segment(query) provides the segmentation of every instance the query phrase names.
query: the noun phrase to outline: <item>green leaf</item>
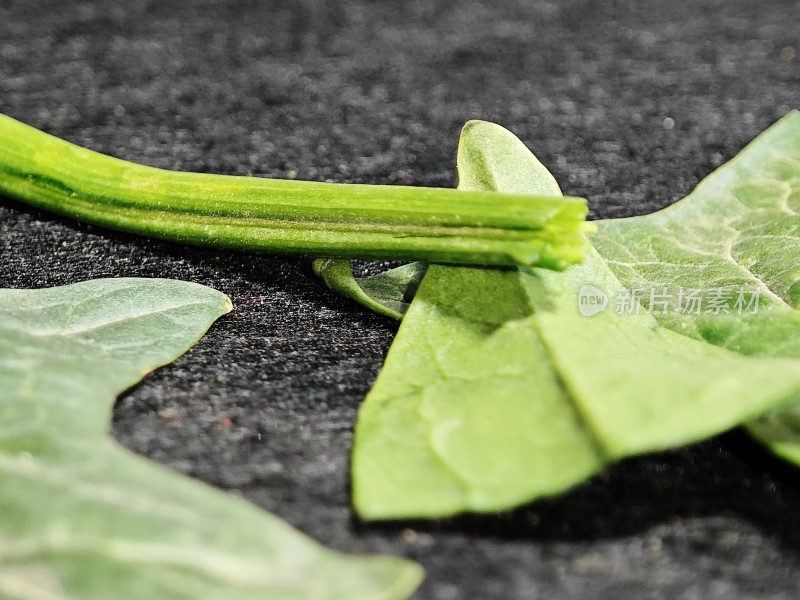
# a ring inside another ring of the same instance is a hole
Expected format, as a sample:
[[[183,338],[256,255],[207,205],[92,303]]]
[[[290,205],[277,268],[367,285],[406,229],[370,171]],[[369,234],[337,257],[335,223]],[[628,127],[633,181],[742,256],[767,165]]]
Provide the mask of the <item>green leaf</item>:
[[[492,190],[515,194],[531,194],[551,196],[561,196],[562,192],[555,178],[514,134],[502,127],[486,121],[471,120],[464,125],[459,141],[457,157],[457,166],[459,179],[458,190]]]
[[[349,259],[327,259],[323,258],[313,260],[313,270],[323,280],[330,289],[358,302],[377,313],[387,317],[399,320],[408,309],[410,303],[427,268],[427,264],[422,262],[409,263],[372,276],[356,278],[353,273]]]
[[[758,419],[745,424],[746,429],[751,436],[764,445],[777,456],[782,458],[800,467],[800,404],[796,403],[787,409],[773,412]]]
[[[363,598],[405,598],[417,584],[421,572],[415,565],[396,559],[347,557],[328,551],[247,502],[180,475],[126,451],[108,436],[109,417],[115,397],[155,368],[173,360],[196,342],[215,319],[231,308],[225,295],[200,285],[166,280],[112,279],[41,290],[0,290],[0,516],[0,597],[19,600],[79,598],[89,600],[156,598],[160,599]]]
[[[748,355],[800,358],[800,176],[800,113],[795,110],[763,134],[735,158],[701,183],[691,195],[665,210],[646,216],[600,222],[594,243],[618,278],[628,288],[667,290],[671,296],[667,309],[653,311],[660,324],[677,332]],[[778,412],[746,425],[748,431],[778,455],[800,465],[800,408],[794,406],[784,412]],[[756,313],[737,314],[737,294],[731,294],[726,304],[730,314],[693,313],[679,310],[676,301],[680,288],[728,289],[732,291],[756,287],[762,291]]]
[[[360,517],[369,519],[449,515],[466,510],[489,511],[520,504],[545,489],[553,493],[601,468],[591,440],[582,435],[577,416],[549,363],[547,352],[531,322],[531,310],[519,272],[511,270],[474,269],[431,264],[406,315],[377,380],[360,411],[355,437],[352,472],[354,505]],[[464,126],[458,149],[459,188],[556,195],[562,193],[552,176],[512,133],[490,123],[473,121]],[[559,422],[552,436],[535,435],[545,413]]]
[[[613,461],[634,454],[676,446],[714,434],[800,397],[800,363],[784,356],[743,354],[743,347],[764,347],[770,339],[770,319],[747,321],[766,327],[760,340],[733,341],[748,330],[734,331],[736,319],[721,317],[708,337],[686,335],[685,328],[660,326],[653,314],[620,314],[608,308],[588,318],[579,312],[578,298],[585,285],[613,299],[626,290],[597,251],[584,263],[559,274],[537,269],[502,271],[430,266],[405,317],[382,370],[360,413],[353,462],[354,503],[364,519],[448,515],[467,510],[494,511],[567,489]],[[754,144],[735,161],[708,178],[686,202],[686,221],[670,229],[657,217],[652,240],[631,233],[627,248],[651,249],[659,230],[667,240],[674,231],[694,225],[686,240],[716,236],[717,231],[749,222],[769,226],[776,216],[762,214],[760,204],[741,224],[723,219],[694,198],[699,194],[724,198],[735,178],[730,172],[747,163],[756,171],[796,177],[798,120],[792,116]],[[468,169],[467,180],[482,185],[517,185],[524,146],[509,141],[504,156],[494,150],[511,134],[487,123],[461,140],[458,169]],[[695,261],[672,260],[668,253],[652,259],[667,269],[683,269],[679,280],[697,287],[707,281]],[[766,189],[778,190],[791,211],[792,187],[778,184]],[[617,237],[606,228],[600,231],[612,245]],[[480,146],[464,152],[466,144]],[[708,343],[726,339],[730,344]]]

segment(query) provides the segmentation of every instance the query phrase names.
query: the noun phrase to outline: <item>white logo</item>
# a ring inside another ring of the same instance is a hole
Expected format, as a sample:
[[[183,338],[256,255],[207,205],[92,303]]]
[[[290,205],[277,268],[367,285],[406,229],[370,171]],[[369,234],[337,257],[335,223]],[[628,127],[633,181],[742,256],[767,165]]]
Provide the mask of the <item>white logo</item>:
[[[588,317],[593,316],[605,310],[609,302],[609,297],[604,291],[592,285],[586,284],[579,289],[578,298],[578,308],[581,315]]]

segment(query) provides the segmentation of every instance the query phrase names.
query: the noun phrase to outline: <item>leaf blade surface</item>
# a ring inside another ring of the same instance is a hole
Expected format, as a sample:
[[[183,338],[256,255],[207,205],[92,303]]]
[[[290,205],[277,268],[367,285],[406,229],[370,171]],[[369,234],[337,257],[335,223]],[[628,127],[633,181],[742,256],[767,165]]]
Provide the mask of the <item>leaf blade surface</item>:
[[[526,316],[527,339],[504,355],[499,345],[468,356],[478,346],[464,327],[465,321],[490,322],[492,313],[511,295],[482,289],[478,275],[467,285],[443,280],[438,287],[428,283],[440,267],[430,267],[398,333],[399,350],[388,354],[386,364],[364,406],[356,434],[353,477],[355,507],[363,517],[441,516],[468,510],[496,510],[511,506],[509,488],[517,491],[516,504],[567,489],[613,461],[634,454],[672,447],[718,433],[775,407],[788,405],[800,397],[800,368],[794,359],[798,345],[791,335],[783,335],[786,351],[763,352],[764,342],[749,340],[750,347],[729,333],[735,321],[716,315],[694,321],[668,315],[663,320],[649,314],[617,314],[609,309],[588,319],[579,314],[577,303],[582,287],[588,284],[614,298],[630,282],[609,247],[626,258],[644,237],[632,227],[639,218],[600,223],[598,249],[584,263],[558,275],[531,268],[504,273],[522,287],[528,300],[517,305]],[[452,362],[468,370],[478,364],[497,364],[499,355],[507,359],[524,345],[539,360],[525,368],[541,386],[528,388],[527,401],[543,406],[559,405],[563,415],[571,406],[572,437],[553,427],[565,421],[547,410],[533,426],[523,418],[505,421],[506,441],[514,438],[515,426],[526,426],[544,454],[532,463],[523,442],[511,449],[488,434],[493,407],[514,396],[512,404],[521,416],[525,393],[500,392],[500,400],[474,382],[456,394],[431,391],[452,373],[428,373],[442,347],[451,349]],[[797,178],[797,171],[787,168],[786,152],[800,153],[800,119],[791,116],[762,136],[730,164],[710,176],[681,205],[641,219],[653,228],[652,239],[660,240],[682,225],[664,226],[670,215],[685,211],[696,227],[688,237],[706,237],[703,261],[714,248],[725,250],[725,236],[715,229],[707,207],[741,182],[735,173],[743,164],[754,172]],[[470,140],[465,128],[464,146],[470,145],[469,161],[459,160],[459,172],[469,164],[469,175],[462,179],[491,185],[519,175],[523,146],[484,132]],[[400,434],[388,434],[392,421],[378,418],[390,407],[418,448],[429,445],[428,463],[439,461],[441,474],[424,481],[425,461],[393,465],[381,448],[382,440],[392,440],[397,453]],[[776,217],[763,202],[775,204],[773,211],[793,211],[794,191],[773,184],[771,202],[745,194],[745,215],[725,221],[761,227]],[[495,490],[488,486],[492,476],[486,469],[477,480],[463,477],[465,465],[492,463],[496,465],[519,464],[532,467],[527,476],[507,477]],[[671,263],[658,253],[646,265],[686,284],[698,286],[696,259]],[[765,315],[747,320],[746,326],[788,330],[775,314],[787,315],[788,300],[777,294],[765,301]],[[422,400],[439,392],[450,410],[437,412],[433,425],[411,427],[412,410],[422,414]],[[740,266],[723,255],[706,266],[713,275],[729,270],[728,284],[761,281],[766,275],[746,277]],[[568,441],[583,437],[576,462],[565,461],[563,452],[547,452],[558,447],[553,435]],[[456,316],[419,350],[413,342],[438,330],[431,320],[446,312]],[[473,402],[485,411],[483,426],[471,431],[466,427]],[[446,446],[430,432],[446,426],[449,438],[461,431],[461,439]],[[393,474],[371,488],[371,464]],[[448,491],[438,498],[433,494],[437,480]],[[783,296],[790,297],[794,279],[787,279]],[[653,253],[660,248],[656,242],[641,245]],[[559,391],[546,401],[549,382]],[[776,251],[768,248],[756,257],[772,257]],[[413,469],[421,485],[413,486]],[[547,474],[556,465],[559,477]],[[503,147],[504,152],[493,152],[495,144]],[[411,381],[421,372],[417,388]],[[488,289],[502,290],[496,281]]]
[[[166,280],[115,279],[99,280],[44,290],[0,290],[0,536],[0,597],[17,599],[198,598],[240,599],[271,598],[405,598],[417,584],[421,573],[415,565],[387,557],[347,557],[328,551],[249,503],[182,476],[122,449],[106,433],[115,396],[140,380],[147,372],[176,358],[197,341],[216,318],[231,309],[225,295],[200,285]]]

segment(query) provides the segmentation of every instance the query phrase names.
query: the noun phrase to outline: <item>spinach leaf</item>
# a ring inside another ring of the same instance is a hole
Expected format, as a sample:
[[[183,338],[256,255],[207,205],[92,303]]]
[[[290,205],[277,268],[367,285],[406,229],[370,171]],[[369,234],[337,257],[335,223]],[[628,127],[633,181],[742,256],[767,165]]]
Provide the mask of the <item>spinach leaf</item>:
[[[353,273],[350,261],[346,259],[338,259],[320,258],[313,261],[314,272],[334,291],[352,299],[381,315],[400,320],[407,310],[427,267],[427,263],[421,262],[409,263],[368,277],[356,278]]]
[[[440,516],[468,510],[493,510],[517,504],[537,495],[542,489],[555,493],[601,468],[591,440],[583,436],[577,416],[548,359],[548,353],[530,322],[531,310],[519,271],[430,265],[397,334],[378,379],[361,408],[355,435],[352,470],[354,507],[362,518],[389,518],[407,516]],[[511,132],[481,121],[466,124],[458,149],[460,187],[560,196],[557,182]],[[552,435],[539,434],[546,414],[558,423]]]
[[[654,311],[647,296],[643,298],[645,308],[651,310],[662,326],[686,335],[751,356],[800,358],[800,161],[800,112],[794,111],[773,126],[725,166],[703,181],[690,196],[666,209],[648,216],[598,222],[599,231],[592,242],[627,289],[659,290],[659,309]],[[800,408],[795,406],[745,425],[748,431],[777,454],[800,465]],[[682,290],[701,289],[717,291],[717,303],[713,310],[686,311],[678,305]],[[759,288],[758,305],[741,314],[741,298],[737,290]]]
[[[609,463],[629,455],[670,447],[712,435],[800,397],[800,363],[788,357],[742,352],[743,343],[717,344],[719,336],[733,341],[735,319],[722,315],[706,337],[686,335],[685,321],[667,316],[663,325],[633,301],[629,314],[603,305],[589,318],[579,312],[579,297],[587,290],[607,302],[627,291],[597,251],[586,262],[558,275],[534,268],[503,271],[432,266],[421,283],[380,374],[360,413],[353,459],[354,503],[364,519],[448,515],[467,510],[497,510],[569,488]],[[461,180],[514,192],[524,166],[539,173],[538,182],[547,181],[520,142],[496,126],[472,124],[465,132],[458,151]],[[755,160],[740,158],[707,179],[697,191],[723,195],[738,164],[747,163],[758,169],[778,155],[771,167],[780,172],[797,173],[786,165],[785,153],[762,150],[763,146],[775,148],[774,132],[755,143],[742,157],[758,149]],[[698,227],[688,238],[716,230],[716,214],[704,214],[704,202],[686,199],[687,217]],[[776,127],[797,156],[797,121],[793,116]],[[702,286],[707,279],[697,277],[696,262],[686,261],[685,285]],[[668,269],[681,266],[659,255],[656,260]],[[631,250],[641,241],[636,234],[629,235]],[[751,283],[741,276],[725,284]],[[600,236],[616,241],[603,227]],[[749,343],[754,347],[770,338],[766,337]]]
[[[173,360],[196,342],[215,319],[231,308],[225,295],[200,285],[168,280],[112,279],[41,290],[0,290],[0,579],[0,597],[12,599],[158,599],[353,598],[403,598],[415,588],[421,573],[415,565],[396,559],[347,557],[325,550],[284,523],[240,499],[184,477],[133,454],[114,443],[107,433],[110,412],[115,397],[156,367]]]
[[[751,436],[765,446],[776,455],[800,467],[800,403],[796,403],[787,409],[774,411],[758,419],[745,424],[745,428]]]

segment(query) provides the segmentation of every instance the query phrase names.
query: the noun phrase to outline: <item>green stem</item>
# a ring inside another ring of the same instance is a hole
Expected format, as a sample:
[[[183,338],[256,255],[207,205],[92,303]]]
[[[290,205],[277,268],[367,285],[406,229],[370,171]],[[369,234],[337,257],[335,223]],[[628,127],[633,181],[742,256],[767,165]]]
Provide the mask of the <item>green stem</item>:
[[[335,184],[167,171],[120,160],[73,145],[0,114],[0,193],[50,211],[97,225],[181,243],[243,250],[307,254],[328,257],[425,260],[439,262],[488,265],[537,265],[558,269],[582,261],[588,248],[583,235],[587,210],[585,200],[413,187]]]

